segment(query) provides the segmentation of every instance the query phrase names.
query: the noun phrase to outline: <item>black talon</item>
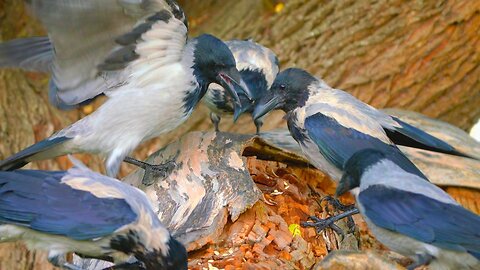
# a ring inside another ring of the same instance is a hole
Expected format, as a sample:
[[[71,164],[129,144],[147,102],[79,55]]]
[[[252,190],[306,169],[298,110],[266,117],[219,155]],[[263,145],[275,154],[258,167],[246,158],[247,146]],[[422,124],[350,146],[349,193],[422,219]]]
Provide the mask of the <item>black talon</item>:
[[[164,179],[178,166],[174,160],[170,160],[162,164],[155,165],[140,161],[130,157],[127,157],[123,160],[126,162],[137,166],[145,170],[145,173],[142,182],[145,185],[149,185],[153,184],[156,179]]]
[[[301,226],[304,227],[311,227],[315,228],[316,232],[319,233],[325,229],[333,226],[334,224],[334,220],[332,220],[332,218],[321,219],[315,216],[310,216],[309,215],[308,220],[311,220],[311,222],[309,221],[301,222]]]

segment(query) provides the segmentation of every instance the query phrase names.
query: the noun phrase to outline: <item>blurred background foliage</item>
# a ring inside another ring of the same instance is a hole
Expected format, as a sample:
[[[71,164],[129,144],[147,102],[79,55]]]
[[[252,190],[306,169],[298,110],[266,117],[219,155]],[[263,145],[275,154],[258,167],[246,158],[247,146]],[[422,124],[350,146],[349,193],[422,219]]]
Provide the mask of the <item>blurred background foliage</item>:
[[[460,0],[455,1],[349,0],[293,0],[283,1],[261,0],[179,0],[188,15],[192,37],[206,31],[227,40],[251,38],[277,52],[282,68],[294,66],[303,68],[317,75],[331,85],[348,91],[364,101],[378,108],[395,107],[416,111],[446,121],[467,131],[480,116],[480,1]],[[48,103],[47,90],[48,75],[12,70],[0,70],[0,159],[5,157],[45,137],[93,111],[103,100],[98,100],[93,105],[65,113],[52,108]],[[0,40],[7,40],[19,37],[41,35],[45,33],[40,24],[29,16],[21,0],[0,0]],[[50,269],[43,253],[28,252],[17,244],[1,244],[0,249],[0,269]],[[167,135],[145,144],[134,154],[139,158],[144,158],[178,136],[192,130],[206,130],[213,129],[208,116],[208,110],[202,105],[184,125]],[[235,125],[228,119],[222,120],[221,131],[244,132],[254,132],[254,126],[249,116],[244,116]],[[53,161],[45,161],[32,164],[29,168],[54,169],[64,169],[70,166],[64,156]],[[277,112],[270,115],[263,130],[284,126],[283,113]],[[103,170],[99,157],[80,155],[81,159],[94,169]],[[124,176],[134,168],[126,166],[121,169]]]

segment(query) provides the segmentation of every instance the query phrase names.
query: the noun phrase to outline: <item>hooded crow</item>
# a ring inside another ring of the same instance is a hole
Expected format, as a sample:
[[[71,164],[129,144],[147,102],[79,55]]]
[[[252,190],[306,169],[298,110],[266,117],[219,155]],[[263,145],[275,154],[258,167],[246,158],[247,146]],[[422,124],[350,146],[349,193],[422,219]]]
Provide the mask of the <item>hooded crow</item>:
[[[348,93],[344,91],[330,87],[323,81],[300,69],[290,68],[278,74],[268,94],[257,103],[253,114],[253,118],[258,118],[275,109],[281,109],[287,113],[287,121],[289,130],[292,136],[300,145],[304,154],[314,166],[325,171],[333,180],[338,181],[342,174],[346,161],[355,153],[363,149],[370,148],[377,149],[392,153],[400,164],[407,170],[424,178],[423,174],[403,155],[396,145],[402,145],[466,157],[467,155],[461,153],[447,143],[412,126],[396,118],[386,114],[360,101]]]
[[[480,269],[480,217],[459,205],[456,201],[440,188],[418,176],[407,171],[397,164],[394,157],[387,153],[371,149],[366,149],[354,154],[346,163],[343,176],[339,182],[336,193],[337,196],[351,190],[355,194],[357,206],[371,231],[378,240],[392,250],[413,259],[414,263],[407,268],[412,269],[425,264],[429,264],[431,269]]]
[[[161,224],[148,199],[142,191],[120,181],[91,171],[79,162],[74,160],[76,166],[67,171],[42,171],[30,170],[0,171],[0,242],[21,240],[25,242],[29,248],[49,250],[49,259],[53,264],[68,269],[77,269],[76,267],[65,262],[65,253],[74,252],[93,258],[109,258],[114,262],[126,267],[129,263],[139,264],[138,268],[151,270],[164,269],[174,270],[187,268],[187,252],[183,245],[173,238],[165,227]]]
[[[271,50],[251,40],[232,40],[225,42],[233,54],[236,60],[236,66],[239,71],[251,94],[251,100],[244,95],[241,91],[237,93],[240,99],[241,106],[234,106],[232,100],[223,87],[217,84],[211,84],[203,100],[211,112],[210,116],[216,131],[220,131],[218,127],[222,116],[234,114],[234,121],[236,121],[241,114],[247,112],[252,113],[253,111],[255,102],[261,98],[269,89],[273,82],[279,70],[278,58]],[[256,128],[258,134],[263,123],[261,119],[254,120]]]
[[[122,160],[142,142],[174,129],[187,119],[206,92],[211,83],[221,84],[239,105],[237,93],[243,91],[250,95],[236,67],[235,59],[226,45],[216,37],[206,34],[187,40],[187,21],[182,10],[174,0],[93,0],[89,1],[69,0],[60,1],[46,0],[27,0],[35,16],[39,18],[48,31],[49,37],[31,38],[11,41],[0,45],[0,66],[10,66],[51,72],[50,97],[54,104],[61,107],[74,106],[102,94],[108,97],[107,101],[93,113],[46,139],[0,162],[0,170],[11,170],[19,168],[32,161],[78,152],[100,153],[106,156],[106,171],[109,176],[116,176]]]

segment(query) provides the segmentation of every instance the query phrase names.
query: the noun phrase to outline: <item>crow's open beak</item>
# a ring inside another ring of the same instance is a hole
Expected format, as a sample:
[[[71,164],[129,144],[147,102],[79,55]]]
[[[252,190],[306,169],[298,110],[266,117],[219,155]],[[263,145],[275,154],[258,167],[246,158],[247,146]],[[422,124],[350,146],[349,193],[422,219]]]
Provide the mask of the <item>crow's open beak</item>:
[[[272,94],[266,94],[255,106],[255,108],[252,114],[253,119],[256,120],[273,110],[278,108],[281,104],[281,98]]]
[[[219,72],[217,79],[222,86],[233,99],[237,105],[241,105],[240,100],[237,93],[244,93],[250,101],[252,99],[252,95],[247,85],[242,79],[240,74],[236,68],[232,68],[227,71]]]

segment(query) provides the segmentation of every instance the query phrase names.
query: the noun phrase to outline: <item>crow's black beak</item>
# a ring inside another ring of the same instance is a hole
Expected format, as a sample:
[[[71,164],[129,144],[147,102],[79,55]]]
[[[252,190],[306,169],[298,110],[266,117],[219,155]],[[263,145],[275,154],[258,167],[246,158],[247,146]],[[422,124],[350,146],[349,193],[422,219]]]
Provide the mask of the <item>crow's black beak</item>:
[[[273,110],[278,108],[281,104],[281,98],[270,93],[262,97],[262,98],[255,106],[255,108],[252,114],[253,119],[256,120],[261,117]]]
[[[236,68],[232,68],[231,70],[219,72],[217,79],[218,81],[227,92],[233,99],[236,105],[241,106],[240,97],[239,99],[238,93],[243,93],[247,96],[250,101],[252,98],[251,92],[246,84],[242,79],[240,74]]]
[[[235,123],[241,115],[246,112],[252,109],[253,105],[250,103],[245,102],[241,102],[241,106],[235,106],[234,114],[234,118],[233,119]],[[244,98],[242,101],[246,101]]]
[[[335,194],[335,198],[337,198],[350,190],[350,184],[349,186],[350,180],[349,178],[352,176],[345,175],[344,174],[339,182],[338,182]]]

